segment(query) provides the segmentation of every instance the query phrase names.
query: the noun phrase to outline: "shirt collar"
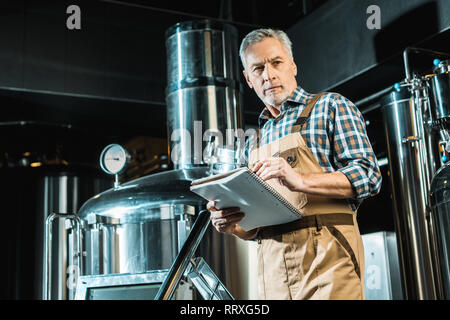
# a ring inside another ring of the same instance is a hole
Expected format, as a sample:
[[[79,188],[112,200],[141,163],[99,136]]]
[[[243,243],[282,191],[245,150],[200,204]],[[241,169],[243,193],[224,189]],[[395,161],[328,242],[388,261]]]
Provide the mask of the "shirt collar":
[[[280,117],[282,117],[285,111],[290,108],[300,105],[306,105],[313,95],[308,93],[302,88],[299,85],[294,91],[292,95],[281,105],[280,110]],[[259,116],[258,121],[259,128],[262,128],[267,121],[273,117],[267,107],[265,107]]]

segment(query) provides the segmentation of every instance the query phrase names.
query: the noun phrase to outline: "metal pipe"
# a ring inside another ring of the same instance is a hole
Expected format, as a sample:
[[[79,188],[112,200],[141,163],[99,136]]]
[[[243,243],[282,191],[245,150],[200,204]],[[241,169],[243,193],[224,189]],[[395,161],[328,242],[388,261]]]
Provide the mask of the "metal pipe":
[[[81,274],[82,263],[81,232],[81,222],[78,216],[74,214],[58,213],[52,213],[45,220],[44,254],[42,294],[43,300],[52,300],[52,267],[53,261],[52,257],[53,243],[53,227],[52,225],[55,219],[64,219],[73,221],[76,232],[75,240],[73,241],[72,250],[68,254],[70,258],[67,260],[72,261],[76,258],[76,265],[72,265],[72,267],[77,267],[78,270],[74,270],[77,274]],[[76,250],[73,248],[76,242]]]
[[[361,109],[360,110],[363,115],[364,115],[372,111],[379,109],[381,106],[382,105],[378,102],[373,104],[372,104],[365,108]]]
[[[376,105],[376,108],[372,108],[368,111],[371,111],[377,108],[381,107],[381,106],[378,101],[380,100],[380,98],[384,96],[393,90],[393,85],[392,85],[373,94],[367,97],[355,102],[354,105],[358,107],[361,111],[363,113],[367,113],[366,109],[369,109],[371,106]],[[362,108],[362,106],[367,105],[367,104],[371,104],[366,108]]]
[[[155,300],[170,300],[174,294],[175,290],[188,266],[193,256],[209,225],[210,219],[210,213],[206,210],[201,210],[186,240],[169,271],[166,278],[155,297]]]
[[[198,19],[207,19],[221,22],[230,23],[237,25],[245,26],[243,27],[259,28],[263,27],[262,25],[245,23],[246,22],[232,21],[229,19],[218,18],[202,15],[190,13],[182,11],[174,10],[139,4],[122,1],[112,0],[101,0],[99,1],[118,5],[122,5],[135,8],[142,9],[169,14],[173,14],[173,15],[190,17]],[[231,0],[230,5],[231,7]]]
[[[405,71],[406,80],[409,82],[411,79],[411,71],[409,61],[409,54],[410,52],[419,53],[424,53],[429,54],[429,55],[434,57],[438,56],[447,58],[450,57],[450,54],[445,53],[421,48],[411,47],[407,47],[403,52],[404,67]]]
[[[397,235],[400,240],[398,245],[402,275],[403,291],[405,299],[417,299],[424,300],[435,299],[434,285],[429,247],[426,227],[426,209],[427,205],[425,197],[427,193],[425,173],[423,169],[424,162],[423,145],[423,131],[415,116],[421,111],[410,91],[405,88],[399,92],[395,91],[381,100],[387,145],[394,210],[394,218]]]
[[[135,99],[115,97],[104,96],[100,95],[84,94],[69,92],[64,92],[48,90],[14,87],[0,86],[0,91],[6,91],[6,95],[10,92],[18,92],[28,94],[41,94],[46,95],[67,97],[76,98],[98,100],[105,101],[120,102],[141,104],[148,105],[164,106],[167,104],[163,101],[149,100]]]
[[[49,275],[50,271],[50,267],[52,260],[51,254],[52,250],[49,247],[52,241],[52,229],[51,225],[53,221],[56,216],[55,214],[50,214],[47,218],[45,222],[44,253],[44,261],[43,268],[44,266],[43,275],[43,291],[42,296],[43,300],[49,300],[51,288],[51,278]]]

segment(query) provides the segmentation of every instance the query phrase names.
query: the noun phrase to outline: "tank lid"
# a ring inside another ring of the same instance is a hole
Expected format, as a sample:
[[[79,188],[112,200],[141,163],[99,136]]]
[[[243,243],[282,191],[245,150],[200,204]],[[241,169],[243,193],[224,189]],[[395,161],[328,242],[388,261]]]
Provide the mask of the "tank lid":
[[[438,170],[432,180],[430,191],[430,201],[432,208],[443,203],[450,202],[450,162],[449,162]]]
[[[117,219],[122,223],[127,223],[162,220],[165,219],[163,208],[182,205],[191,206],[198,206],[206,204],[206,200],[190,191],[190,185],[193,180],[208,176],[208,167],[196,167],[191,169],[172,170],[146,176],[123,184],[118,187],[107,190],[93,197],[83,204],[78,212],[78,216],[83,220],[90,221],[95,216]]]
[[[234,26],[217,21],[211,20],[195,20],[191,21],[180,22],[174,25],[167,30],[165,34],[166,39],[170,37],[176,33],[187,31],[208,29],[211,30],[226,31],[238,34]]]
[[[388,94],[382,97],[380,101],[382,107],[390,104],[394,102],[397,102],[403,100],[409,99],[411,98],[411,94],[407,87],[402,87],[399,91],[395,90],[394,90]]]

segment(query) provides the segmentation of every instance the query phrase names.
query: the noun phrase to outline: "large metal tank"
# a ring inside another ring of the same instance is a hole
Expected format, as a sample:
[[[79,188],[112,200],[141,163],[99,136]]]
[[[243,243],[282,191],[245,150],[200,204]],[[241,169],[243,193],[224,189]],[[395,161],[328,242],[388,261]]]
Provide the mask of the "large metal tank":
[[[123,184],[94,196],[83,205],[78,213],[83,225],[83,261],[80,275],[91,275],[121,273],[141,273],[152,270],[165,270],[170,267],[189,232],[196,214],[205,207],[206,201],[189,190],[191,181],[208,175],[210,169],[204,166],[195,168],[172,170],[143,177]],[[213,227],[209,226],[195,255],[204,259],[215,273],[236,298],[254,297],[256,290],[250,266],[252,262],[248,255],[254,251],[253,244],[230,236],[218,233]]]
[[[57,219],[52,222],[53,236],[52,242],[48,248],[51,252],[51,262],[49,266],[51,288],[47,292],[44,288],[47,281],[47,271],[44,266],[47,258],[45,250],[46,237],[45,230],[45,223],[48,216],[52,214],[73,215],[78,211],[84,201],[90,197],[108,188],[113,184],[98,169],[74,166],[67,168],[49,168],[43,172],[43,176],[38,179],[38,211],[39,215],[36,226],[39,231],[36,238],[37,254],[36,278],[35,282],[37,290],[36,294],[37,298],[47,298],[55,300],[67,300],[72,293],[68,280],[77,274],[78,270],[72,270],[71,246],[73,245],[71,238],[72,231],[68,226],[65,219]]]
[[[2,288],[2,299],[41,299],[42,295],[44,255],[45,221],[48,215],[53,212],[64,213],[76,213],[82,203],[97,193],[110,187],[111,183],[97,170],[85,168],[63,167],[41,167],[39,168],[16,168],[0,169],[0,176],[4,182],[9,181],[1,188],[5,214],[4,221],[5,228],[2,234],[6,241],[2,241],[2,248],[6,249],[6,269],[2,274],[4,284]],[[53,272],[53,287],[51,295],[54,299],[67,299],[66,281],[68,276],[66,259],[67,255],[67,231],[62,223],[55,223],[55,243],[60,244],[53,247],[53,263],[51,267]]]
[[[448,196],[445,191],[445,186],[439,185],[446,180],[445,171],[442,167],[448,160],[450,153],[450,60],[441,61],[435,58],[434,63],[435,67],[432,75],[427,75],[426,80],[428,84],[429,106],[429,112],[427,116],[428,131],[431,132],[428,147],[428,152],[430,163],[434,170],[431,175],[437,174],[430,184],[430,199],[429,207],[431,210],[429,222],[430,228],[430,234],[432,238],[435,279],[435,284],[439,299],[450,299],[449,290],[448,253],[445,249],[447,245],[445,244],[447,231],[445,231],[445,216],[450,214],[449,209],[441,206],[441,203],[446,201],[441,196]],[[440,171],[436,172],[440,167]]]
[[[391,182],[392,186],[395,217],[394,217],[399,247],[400,263],[402,274],[404,297],[408,299],[435,299],[436,295],[434,283],[429,231],[427,224],[427,212],[428,176],[427,167],[423,164],[429,161],[426,157],[425,134],[421,117],[417,117],[418,109],[412,94],[406,87],[399,91],[395,91],[382,98],[381,102],[387,141]]]
[[[62,213],[76,213],[83,203],[92,196],[111,187],[112,183],[98,168],[89,165],[89,155],[87,151],[94,147],[89,142],[74,144],[86,137],[83,130],[67,125],[28,121],[0,122],[0,178],[2,182],[0,186],[0,198],[3,210],[3,230],[0,235],[0,247],[5,254],[5,258],[1,265],[1,274],[0,299],[42,299],[42,291],[44,255],[44,226],[47,216],[53,212]],[[65,299],[67,295],[66,280],[68,276],[67,272],[66,227],[56,222],[55,227],[55,243],[62,244],[54,249],[53,280],[54,288],[51,294],[54,299]],[[92,139],[92,132],[88,135]]]
[[[230,136],[229,141],[233,149],[235,131],[242,128],[241,86],[238,80],[238,62],[237,33],[234,27],[210,21],[193,21],[176,24],[166,32],[168,61],[167,113],[169,145],[175,170],[149,175],[126,183],[97,195],[85,203],[78,213],[83,222],[85,257],[83,274],[136,273],[152,270],[169,268],[179,250],[195,216],[207,202],[189,190],[191,181],[207,176],[213,172],[203,159],[203,151],[208,139],[202,133],[208,130],[215,136],[224,137],[215,141],[217,148],[226,143],[227,129]],[[236,298],[248,298],[248,245],[232,236],[220,234],[209,226],[195,256],[203,257],[211,268]],[[222,168],[235,168],[226,163]]]
[[[436,232],[437,244],[439,252],[439,266],[442,279],[442,284],[444,288],[444,298],[448,300],[450,297],[450,162],[439,169],[432,181],[430,192],[430,204],[434,221],[436,221]]]
[[[431,119],[435,125],[450,130],[450,66],[449,64],[450,60],[446,60],[448,61],[443,61],[436,65],[434,69],[434,74],[429,78],[431,90],[431,109],[430,107],[431,115]]]
[[[230,158],[225,154],[221,155],[220,149],[240,150],[237,142],[242,142],[243,131],[242,98],[242,86],[240,82],[240,66],[238,52],[238,34],[236,28],[230,25],[208,20],[190,21],[178,23],[167,30],[166,35],[167,68],[168,82],[166,93],[169,147],[171,159],[176,169],[194,168],[198,166],[205,166],[210,160],[207,146],[212,141],[214,151],[212,156],[213,168],[228,169],[234,168],[224,158]],[[199,247],[199,252],[236,298],[249,299],[256,290],[253,277],[256,266],[249,267],[255,255],[255,250],[251,243],[242,241],[234,237],[220,234],[210,225]]]
[[[198,207],[205,204],[205,200],[190,193],[189,188],[191,180],[206,176],[205,168],[198,168],[194,170],[173,170],[143,177],[126,183],[96,195],[84,204],[78,212],[78,217],[82,218],[85,256],[82,271],[82,275],[92,275],[118,273],[140,273],[152,270],[164,270],[170,267],[188,233]]]
[[[171,156],[175,169],[204,165],[203,154],[205,143],[210,135],[219,136],[216,142],[222,145],[234,143],[235,130],[243,128],[241,104],[242,98],[242,90],[239,78],[239,68],[237,30],[233,26],[207,20],[201,21],[191,21],[179,23],[168,29],[166,34],[167,67],[168,85],[166,91],[167,114]]]

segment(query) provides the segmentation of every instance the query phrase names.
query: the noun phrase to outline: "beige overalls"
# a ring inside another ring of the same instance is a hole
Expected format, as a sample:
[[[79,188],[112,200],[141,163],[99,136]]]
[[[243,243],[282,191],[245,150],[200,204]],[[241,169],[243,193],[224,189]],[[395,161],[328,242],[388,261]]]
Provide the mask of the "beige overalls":
[[[258,291],[260,299],[364,299],[364,254],[362,240],[356,220],[356,211],[352,211],[346,201],[342,200],[310,195],[298,192],[293,193],[273,179],[266,182],[287,198],[297,197],[297,206],[303,214],[303,218],[292,223],[262,228],[258,232]],[[300,128],[305,123],[320,95],[316,95],[301,114],[300,119],[304,120],[303,124],[293,126],[292,133],[287,135],[276,141],[260,147],[258,145],[250,152],[249,167],[252,168],[258,160],[269,157],[283,157],[299,174],[322,173],[322,169],[306,144],[300,133]]]

